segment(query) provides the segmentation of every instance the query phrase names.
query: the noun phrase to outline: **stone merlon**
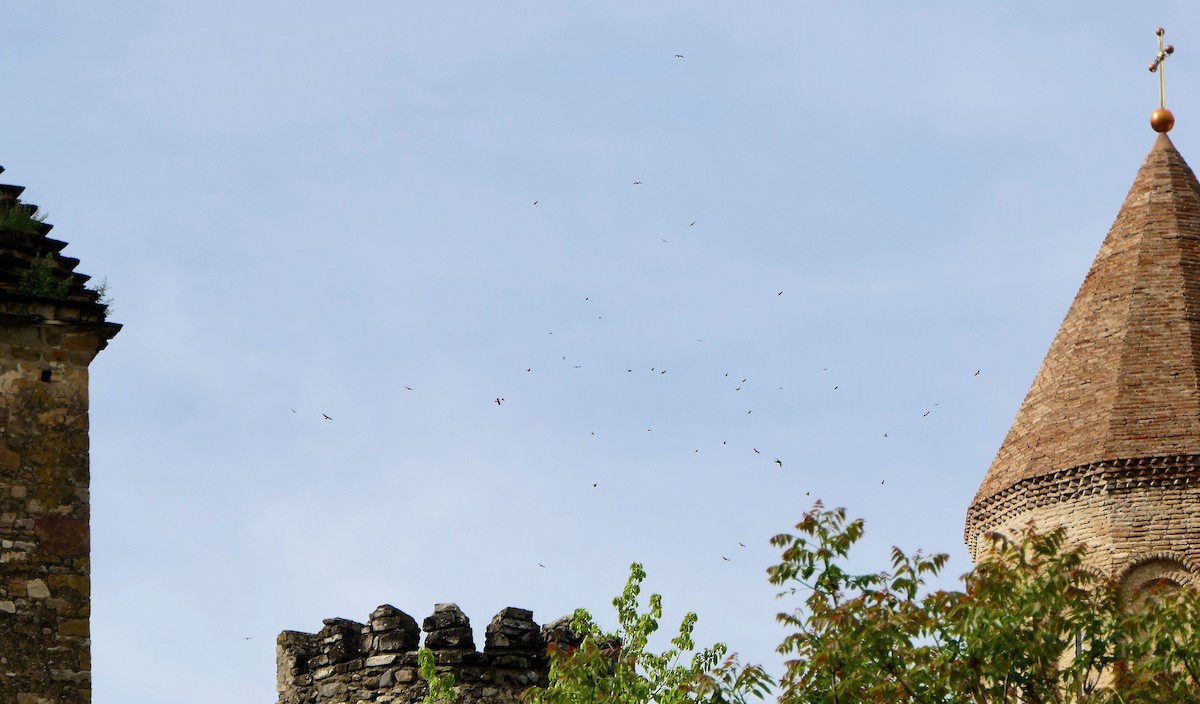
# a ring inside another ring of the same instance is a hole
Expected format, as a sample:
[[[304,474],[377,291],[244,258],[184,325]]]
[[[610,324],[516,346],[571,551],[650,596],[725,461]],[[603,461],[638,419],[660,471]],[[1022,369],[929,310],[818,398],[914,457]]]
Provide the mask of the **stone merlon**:
[[[509,607],[496,614],[485,629],[483,652],[477,651],[470,620],[455,603],[437,604],[420,628],[413,617],[389,604],[376,607],[365,624],[339,618],[324,620],[322,629],[314,634],[286,631],[277,638],[277,686],[280,704],[319,704],[377,698],[385,692],[393,703],[413,704],[425,695],[425,682],[418,676],[417,653],[422,629],[425,633],[424,645],[433,653],[439,670],[453,675],[460,701],[469,704],[488,702],[516,702],[523,689],[545,684],[547,673],[546,642],[575,645],[580,641],[569,630],[569,621],[563,617],[542,628],[535,622],[531,610]]]

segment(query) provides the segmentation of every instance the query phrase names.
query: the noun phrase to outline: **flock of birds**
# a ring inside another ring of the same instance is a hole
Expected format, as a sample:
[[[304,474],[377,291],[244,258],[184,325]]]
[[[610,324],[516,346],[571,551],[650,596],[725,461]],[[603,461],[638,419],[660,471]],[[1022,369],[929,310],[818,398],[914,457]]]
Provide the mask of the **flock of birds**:
[[[499,408],[503,408],[507,402],[507,397],[500,395],[491,396],[489,402]],[[786,463],[779,457],[769,453],[770,463],[782,470]],[[656,366],[649,368],[649,373],[662,377],[668,373],[668,369]],[[734,386],[733,391],[740,392],[749,381],[749,377],[744,377]],[[324,411],[320,413],[323,422],[334,422],[334,418]],[[760,456],[765,454],[757,447],[750,446],[753,455]],[[921,418],[928,418],[934,410],[931,406],[922,413]],[[629,375],[635,372],[634,367],[623,366],[624,372]],[[643,180],[633,180],[632,185],[639,188],[645,184]],[[534,366],[526,366],[523,370],[531,375],[534,371]],[[733,562],[729,555],[720,555],[723,562]],[[785,291],[779,290],[773,294],[775,298],[783,297]],[[593,490],[599,489],[600,482],[594,481],[590,484]],[[687,224],[688,229],[695,227],[699,221],[693,220]],[[542,203],[543,198],[532,200],[533,207]],[[831,384],[832,391],[838,391],[841,384]],[[403,386],[407,392],[415,392],[415,387]],[[570,364],[573,369],[582,369],[582,364]],[[538,562],[537,566],[542,569],[546,569],[546,564]],[[673,58],[680,59],[686,58],[681,54],[675,54]],[[659,237],[661,242],[669,244],[670,240]],[[887,440],[889,432],[882,432],[882,437]],[[737,542],[739,548],[746,548],[745,543]],[[567,355],[561,357],[561,362],[568,362]],[[754,409],[746,409],[746,415],[751,415]],[[975,370],[974,376],[979,376],[982,370]],[[700,453],[700,448],[694,448],[692,453]],[[698,338],[695,342],[704,343],[704,338]],[[722,445],[727,447],[728,441],[722,440]],[[589,296],[583,298],[584,302],[591,300]],[[652,432],[653,428],[648,427],[645,432]],[[730,378],[730,373],[724,373],[725,378]],[[595,431],[590,431],[590,436],[596,436]],[[885,484],[887,479],[881,479],[880,484]],[[603,315],[598,315],[596,319],[603,319]],[[830,368],[826,367],[822,371],[828,372]],[[812,493],[806,491],[804,496],[808,496]],[[555,335],[552,330],[548,335]],[[933,407],[939,406],[934,402]],[[298,412],[293,408],[292,413]]]

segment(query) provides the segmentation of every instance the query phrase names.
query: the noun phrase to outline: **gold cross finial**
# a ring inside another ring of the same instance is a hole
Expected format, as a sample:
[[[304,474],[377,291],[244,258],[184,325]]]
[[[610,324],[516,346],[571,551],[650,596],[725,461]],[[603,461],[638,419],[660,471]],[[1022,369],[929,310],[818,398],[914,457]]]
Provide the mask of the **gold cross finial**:
[[[1164,85],[1165,63],[1166,58],[1174,53],[1174,47],[1168,44],[1164,46],[1163,41],[1164,29],[1160,27],[1155,30],[1158,38],[1158,52],[1155,59],[1148,67],[1150,72],[1157,72],[1159,79],[1160,107],[1151,114],[1151,127],[1157,132],[1165,133],[1173,127],[1174,121],[1173,114],[1165,108],[1165,89]]]

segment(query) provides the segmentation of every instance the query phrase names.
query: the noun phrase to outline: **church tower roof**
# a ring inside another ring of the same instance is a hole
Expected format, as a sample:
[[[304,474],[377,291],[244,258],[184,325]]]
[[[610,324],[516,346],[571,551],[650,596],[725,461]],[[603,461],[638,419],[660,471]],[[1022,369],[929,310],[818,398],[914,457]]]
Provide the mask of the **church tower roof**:
[[[1158,135],[1067,314],[976,497],[976,502],[1030,477],[1110,459],[1200,454],[1200,184],[1165,132]]]
[[[1011,535],[1032,524],[1041,531],[1061,526],[1068,541],[1085,545],[1087,569],[1119,579],[1130,590],[1161,581],[1200,586],[1200,183],[1167,135],[1175,118],[1165,106],[1162,75],[1165,60],[1174,52],[1158,28],[1158,55],[1148,69],[1159,77],[1159,108],[1151,114],[1151,126],[1158,134],[1055,337],[1028,392],[967,513],[965,539],[972,556],[987,548],[989,533]]]
[[[1065,469],[1111,460],[1200,454],[1200,183],[1164,131],[1158,135],[1059,330],[1008,433],[982,483],[975,504],[1024,480]]]

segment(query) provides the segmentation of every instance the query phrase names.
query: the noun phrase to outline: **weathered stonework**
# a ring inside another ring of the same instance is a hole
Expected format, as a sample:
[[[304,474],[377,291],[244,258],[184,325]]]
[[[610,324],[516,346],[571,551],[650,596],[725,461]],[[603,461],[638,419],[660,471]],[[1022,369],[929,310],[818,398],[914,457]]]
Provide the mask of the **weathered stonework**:
[[[1098,574],[1122,579],[1130,589],[1154,582],[1200,584],[1200,183],[1165,133],[1160,134],[1140,170],[967,514],[965,537],[973,556],[983,547],[987,530],[1016,534],[1031,522],[1042,530],[1063,526],[1070,541],[1088,545],[1088,567]]]
[[[90,667],[89,463],[88,458],[88,364],[121,327],[105,320],[106,309],[95,292],[83,287],[88,277],[73,272],[77,261],[57,254],[66,243],[45,237],[51,226],[40,223],[17,231],[0,228],[0,702],[26,704],[85,704],[91,700]],[[51,276],[67,283],[61,296],[48,297],[29,293],[21,283],[21,275],[36,257],[52,256]],[[0,208],[31,208],[17,200],[22,188],[0,185]]]
[[[421,629],[426,632],[425,645],[433,654],[439,671],[453,674],[458,704],[511,704],[519,701],[520,692],[532,686],[545,685],[547,675],[546,644],[577,645],[563,618],[540,628],[533,620],[531,611],[510,607],[499,612],[486,627],[483,652],[476,651],[469,620],[455,604],[439,604],[419,629],[414,618],[390,605],[379,606],[371,615],[367,625],[344,619],[328,619],[316,635],[286,630],[277,638],[277,676],[278,704],[340,704],[344,702],[374,702],[378,704],[413,704],[422,700],[428,688],[419,676],[417,654]]]

